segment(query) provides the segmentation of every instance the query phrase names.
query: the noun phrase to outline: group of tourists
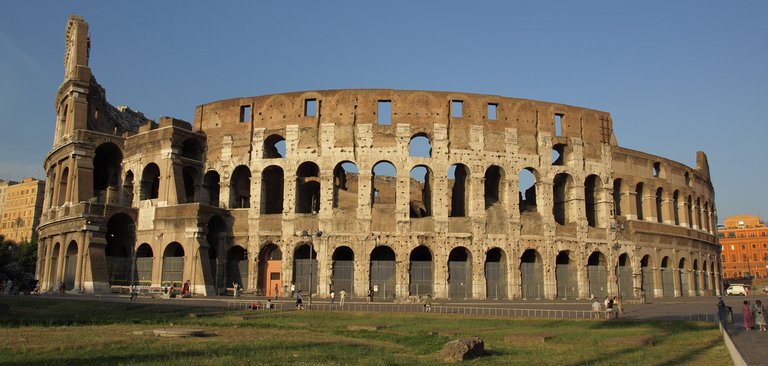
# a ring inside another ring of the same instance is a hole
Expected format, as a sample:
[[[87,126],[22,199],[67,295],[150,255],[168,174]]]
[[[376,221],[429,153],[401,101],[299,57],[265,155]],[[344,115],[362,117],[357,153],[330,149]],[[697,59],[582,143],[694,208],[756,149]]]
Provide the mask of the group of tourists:
[[[619,314],[623,313],[623,308],[620,297],[614,296],[613,298],[606,296],[602,304],[596,299],[592,304],[592,312],[594,318],[602,318],[604,313],[606,319],[614,319],[618,318]]]
[[[303,303],[302,290],[298,290],[296,294],[296,310],[303,310],[304,308]],[[339,307],[343,307],[345,302],[346,296],[346,290],[342,289],[339,293]],[[334,290],[331,290],[329,298],[331,306],[336,304],[336,294]]]
[[[766,331],[766,319],[765,314],[766,310],[760,299],[758,299],[754,300],[754,304],[750,305],[750,300],[744,300],[742,308],[743,320],[743,325],[746,331],[752,330],[756,325],[760,332]]]

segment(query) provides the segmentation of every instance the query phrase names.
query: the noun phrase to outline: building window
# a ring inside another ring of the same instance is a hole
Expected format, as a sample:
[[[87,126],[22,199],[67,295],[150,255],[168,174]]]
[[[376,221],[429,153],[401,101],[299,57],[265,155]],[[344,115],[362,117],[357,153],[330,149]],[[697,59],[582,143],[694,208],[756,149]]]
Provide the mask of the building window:
[[[245,105],[240,107],[240,122],[250,122],[251,120],[251,106],[249,105]]]
[[[736,254],[731,254],[731,260],[732,262],[736,262],[737,261],[736,256]]]
[[[728,232],[727,234],[729,238],[735,238],[735,233],[733,232]]]
[[[463,101],[459,100],[452,100],[451,103],[451,116],[454,118],[459,118],[463,117]]]
[[[742,261],[746,262],[747,260],[747,255],[744,253],[742,253]]]
[[[724,263],[728,262],[727,261],[726,259],[728,258],[724,255],[721,257],[721,261]]]
[[[745,250],[746,249],[746,245],[744,244],[742,244],[741,247],[742,250]]]
[[[305,99],[304,104],[304,116],[307,117],[312,117],[316,116],[317,112],[317,99],[311,98],[309,99]]]
[[[757,254],[755,253],[753,253],[753,261],[757,261],[758,259]]]
[[[498,104],[494,103],[488,103],[487,106],[487,119],[490,120],[496,120],[497,118],[497,108]]]
[[[756,249],[757,245],[758,244],[754,243],[752,245],[752,249]]]
[[[378,125],[391,125],[391,121],[392,111],[391,101],[387,100],[378,100],[377,117],[377,121]]]

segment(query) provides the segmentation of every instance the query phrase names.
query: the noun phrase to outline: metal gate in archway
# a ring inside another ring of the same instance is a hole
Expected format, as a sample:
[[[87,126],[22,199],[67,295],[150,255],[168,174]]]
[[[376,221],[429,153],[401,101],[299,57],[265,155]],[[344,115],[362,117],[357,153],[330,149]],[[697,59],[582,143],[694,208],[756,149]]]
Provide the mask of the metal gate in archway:
[[[422,296],[431,295],[433,292],[433,283],[432,276],[433,270],[431,261],[411,261],[410,264],[409,274],[410,278],[409,291],[409,295],[414,296]]]
[[[312,282],[312,293],[317,293],[318,284],[317,271],[318,266],[317,259],[295,259],[294,271],[295,291],[303,290],[303,296],[309,296],[310,282]]]
[[[633,280],[632,268],[627,265],[619,265],[617,270],[619,289],[620,296],[623,298],[634,297]]]
[[[650,298],[655,296],[655,286],[654,279],[653,270],[646,266],[641,267],[642,281],[642,289],[645,294],[645,296]]]
[[[152,277],[153,257],[137,257],[136,260],[136,280],[137,284],[142,285],[151,285]]]
[[[557,294],[557,298],[562,299],[574,299],[579,296],[578,292],[577,269],[569,264],[557,264],[556,267]]]
[[[678,272],[679,279],[680,285],[680,296],[688,296],[689,284],[688,272],[684,269],[680,268]]]
[[[161,281],[164,286],[174,284],[181,285],[182,283],[183,266],[185,257],[181,256],[181,257],[163,257],[162,275],[162,279]]]
[[[108,281],[110,285],[130,285],[131,258],[129,257],[113,256],[107,256],[106,258]],[[71,265],[68,264],[68,270]],[[72,278],[74,279],[74,274],[72,274]],[[74,268],[73,264],[72,268]]]
[[[394,298],[395,290],[395,261],[389,260],[372,260],[370,264],[370,277],[371,287],[374,291],[374,299],[385,299]]]
[[[354,289],[354,261],[350,260],[335,260],[333,264],[333,288],[336,293],[339,293],[342,289],[351,294]]]
[[[486,262],[485,265],[486,291],[488,299],[507,299],[507,275],[506,264],[501,262]]]
[[[587,266],[589,281],[589,285],[590,293],[594,298],[601,299],[608,296],[607,282],[608,272],[607,267],[603,265],[590,265]]]
[[[537,261],[535,262],[522,262],[520,266],[521,274],[522,295],[524,299],[539,299],[544,296],[543,289],[543,270],[541,264]]]
[[[665,297],[674,297],[674,286],[673,275],[672,270],[666,267],[662,267],[661,272],[663,295]]]
[[[240,260],[232,260],[227,260],[227,278],[226,283],[227,287],[232,286],[233,282],[237,282],[240,287],[244,289],[249,289],[248,264],[248,259]]]
[[[449,287],[449,297],[456,299],[463,299],[471,297],[471,264],[466,261],[448,261],[449,277],[448,276]]]

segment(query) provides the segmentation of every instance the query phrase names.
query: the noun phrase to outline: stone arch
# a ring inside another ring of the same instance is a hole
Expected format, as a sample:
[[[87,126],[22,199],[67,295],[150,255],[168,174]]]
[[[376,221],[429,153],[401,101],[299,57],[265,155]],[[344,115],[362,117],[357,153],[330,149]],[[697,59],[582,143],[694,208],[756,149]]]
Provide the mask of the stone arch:
[[[295,213],[316,214],[320,211],[320,195],[321,189],[320,170],[317,164],[310,161],[306,161],[299,166],[296,173],[295,209]]]
[[[375,247],[370,255],[370,285],[374,292],[374,297],[378,299],[385,299],[394,298],[395,294],[396,280],[396,256],[394,251],[387,245]]]
[[[65,167],[62,172],[59,180],[58,199],[57,205],[60,206],[64,205],[66,203],[68,187],[68,182],[69,168]]]
[[[181,153],[181,157],[197,161],[202,161],[204,149],[202,144],[197,138],[189,137],[184,140],[182,144]]]
[[[527,249],[521,255],[520,260],[521,292],[523,300],[536,299],[544,298],[544,284],[543,267],[542,258],[536,249]]]
[[[659,223],[663,223],[664,221],[663,213],[664,209],[664,190],[662,187],[658,187],[656,191],[655,198],[655,204],[657,220],[655,220]]]
[[[432,216],[432,191],[434,184],[433,174],[430,168],[425,165],[418,165],[413,167],[410,173],[410,192],[409,196],[410,218],[419,218]]]
[[[251,171],[246,165],[238,165],[233,172],[230,181],[230,208],[250,208],[250,191]]]
[[[417,133],[412,136],[409,142],[409,157],[418,157],[431,158],[432,153],[432,149],[431,142],[429,136],[425,133]]]
[[[332,275],[331,279],[332,285],[332,289],[337,292],[343,290],[350,293],[354,292],[354,275],[355,269],[354,265],[355,261],[355,255],[353,249],[348,246],[339,246],[334,251],[332,257]]]
[[[200,184],[200,175],[198,169],[191,166],[184,166],[182,169],[183,182],[184,200],[185,203],[190,203],[197,202],[199,198],[199,193],[198,188]]]
[[[257,287],[263,289],[266,296],[278,297],[281,293],[286,297],[288,289],[282,278],[282,252],[278,246],[271,242],[267,242],[260,250],[259,255],[258,268]]]
[[[141,185],[140,198],[141,200],[156,199],[159,197],[160,178],[160,170],[157,164],[153,163],[148,163],[144,168],[142,172]]]
[[[619,255],[618,259],[616,272],[617,278],[618,292],[620,297],[625,298],[633,297],[634,290],[633,281],[633,272],[629,255],[628,253],[624,252]]]
[[[272,134],[267,137],[264,141],[263,146],[263,159],[270,159],[285,158],[286,148],[285,142],[285,138],[278,134]]]
[[[134,194],[134,173],[130,170],[128,170],[125,175],[123,182],[121,194],[120,203],[123,206],[128,206],[128,207],[132,206]]]
[[[625,190],[622,178],[616,178],[613,183],[613,192],[614,216],[623,216],[622,205],[622,197]]]
[[[163,252],[163,263],[162,268],[161,283],[163,286],[167,286],[175,284],[180,285],[183,281],[183,274],[185,254],[183,246],[177,242],[170,242],[165,248]]]
[[[485,209],[488,210],[494,207],[504,211],[504,198],[506,194],[506,174],[503,168],[496,165],[491,165],[486,170],[484,178],[484,193]]]
[[[578,270],[578,266],[573,264],[573,252],[569,250],[561,250],[556,257],[556,273],[555,273],[557,285],[557,298],[565,300],[566,299],[574,299],[579,297]]]
[[[239,245],[235,245],[228,249],[227,253],[226,278],[225,283],[229,288],[230,284],[234,289],[234,284],[237,283],[242,289],[249,289],[248,267],[247,250]]]
[[[135,267],[136,271],[135,276],[135,283],[144,286],[149,286],[152,284],[153,266],[154,257],[153,250],[150,244],[146,243],[142,243],[136,250],[135,263]]]
[[[608,288],[608,267],[605,255],[599,251],[593,251],[589,257],[587,263],[587,270],[589,285],[590,296],[597,299],[601,299],[609,295]]]
[[[573,217],[571,205],[575,198],[573,192],[573,179],[568,173],[559,173],[554,177],[553,184],[553,214],[556,224],[565,225],[575,221],[575,217]]]
[[[359,170],[354,162],[348,161],[340,161],[335,167],[333,173],[333,208],[341,210],[353,210],[357,209],[358,205]]]
[[[641,282],[641,289],[647,297],[654,297],[655,295],[654,263],[653,259],[650,255],[646,255],[642,257],[640,263],[642,284]]]
[[[261,205],[260,212],[263,214],[282,214],[284,207],[284,171],[280,166],[272,165],[265,168],[261,174]]]
[[[303,244],[296,247],[294,251],[294,261],[293,282],[295,286],[295,291],[301,290],[307,292],[304,294],[317,293],[318,280],[317,275],[317,253],[310,244]]]
[[[678,282],[680,286],[680,296],[688,296],[689,288],[690,290],[689,283],[689,276],[686,259],[687,258],[683,257],[679,259],[677,275],[678,277]]]
[[[486,285],[486,298],[500,299],[504,299],[508,298],[508,293],[507,289],[508,285],[507,276],[508,271],[507,264],[507,256],[503,249],[495,247],[486,252],[484,273]]]
[[[673,272],[670,266],[670,259],[667,255],[661,259],[660,265],[662,292],[664,297],[674,297],[674,287]]]
[[[552,160],[552,166],[562,166],[570,159],[571,148],[566,144],[561,143],[553,144],[551,156]]]
[[[679,213],[680,201],[680,191],[676,189],[673,193],[672,202],[672,207],[674,223],[676,225],[680,225],[680,217]]]
[[[636,214],[637,220],[645,220],[643,207],[644,199],[644,185],[642,182],[638,182],[635,188],[635,204]]]
[[[109,190],[112,196],[118,193],[120,175],[123,156],[119,147],[112,143],[108,142],[100,145],[95,149],[93,161],[93,195],[100,204],[108,201]],[[116,200],[117,196],[111,199]]]
[[[131,217],[124,213],[117,213],[109,218],[107,222],[107,229],[105,237],[106,241],[105,253],[106,259],[108,281],[110,285],[129,285],[133,283],[132,272],[132,259],[131,259],[135,244],[135,224]]]
[[[419,245],[410,252],[409,261],[409,296],[421,296],[432,295],[434,290],[433,287],[434,280],[433,265],[433,255],[429,248],[423,245]]]
[[[220,176],[218,172],[214,170],[209,170],[211,171],[206,172],[203,178],[202,186],[201,199],[201,203],[204,204],[216,207],[220,207]]]
[[[68,245],[64,255],[64,277],[63,281],[65,285],[65,289],[69,290],[73,290],[75,289],[77,266],[77,258],[79,253],[77,241],[71,240]]]
[[[703,282],[703,290],[706,291],[710,290],[710,283],[709,278],[708,263],[705,259],[702,264]]]
[[[539,173],[534,168],[526,167],[521,170],[518,176],[518,195],[519,209],[520,213],[526,213],[528,212],[533,213],[537,212],[537,187],[540,180]]]
[[[470,252],[467,248],[460,246],[451,250],[448,259],[448,280],[449,298],[456,299],[463,299],[472,298],[472,257]]]
[[[686,203],[687,203],[686,208],[687,220],[689,228],[693,228],[693,203],[691,195],[689,195],[688,194]]]
[[[61,245],[58,241],[53,245],[53,249],[51,251],[51,255],[48,259],[48,263],[47,266],[49,275],[48,277],[49,289],[52,289],[59,284],[56,283],[57,276],[56,274],[58,271],[58,261],[59,253],[61,249]]]
[[[458,163],[451,166],[448,171],[448,185],[451,192],[449,207],[449,217],[466,217],[469,197],[468,182],[469,182],[470,174],[469,168],[463,164]]]
[[[600,211],[598,204],[601,201],[600,196],[603,188],[601,179],[597,175],[591,174],[585,180],[584,188],[585,206],[585,212],[588,226],[593,227],[598,227],[602,225]]]
[[[209,246],[208,253],[209,263],[213,279],[214,293],[218,293],[220,288],[226,288],[232,285],[224,283],[225,277],[223,262],[218,256],[219,253],[223,253],[227,243],[227,224],[222,216],[214,215],[207,221],[207,227],[206,240]]]
[[[699,279],[699,273],[700,275],[698,264],[698,259],[694,258],[692,262],[691,272],[692,274],[693,280],[693,284],[692,288],[693,292],[696,296],[700,296],[702,293],[701,285]]]

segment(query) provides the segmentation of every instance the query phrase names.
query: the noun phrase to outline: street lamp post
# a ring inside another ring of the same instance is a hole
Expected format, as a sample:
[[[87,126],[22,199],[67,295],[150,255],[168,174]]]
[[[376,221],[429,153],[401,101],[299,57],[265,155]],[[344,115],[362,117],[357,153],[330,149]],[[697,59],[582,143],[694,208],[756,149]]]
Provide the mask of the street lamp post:
[[[302,237],[309,237],[309,245],[310,243],[309,252],[309,290],[308,309],[311,310],[312,303],[313,281],[313,258],[312,258],[314,250],[314,237],[317,236],[318,238],[322,236],[322,231],[317,231],[311,234],[310,234],[309,230],[302,230]]]

